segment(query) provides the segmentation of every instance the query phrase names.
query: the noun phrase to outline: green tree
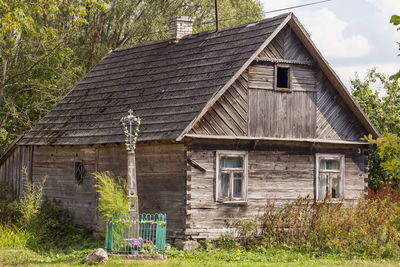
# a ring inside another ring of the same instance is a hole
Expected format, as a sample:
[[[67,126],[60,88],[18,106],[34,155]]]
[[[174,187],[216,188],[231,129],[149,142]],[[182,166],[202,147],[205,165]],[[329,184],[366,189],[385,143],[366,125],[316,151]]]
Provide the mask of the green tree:
[[[382,73],[378,73],[372,69],[367,75],[363,82],[358,76],[351,81],[352,87],[352,94],[366,114],[381,133],[384,133],[382,137],[374,141],[370,135],[368,141],[372,144],[376,145],[378,149],[371,149],[369,155],[369,186],[375,190],[382,184],[391,183],[396,184],[400,181],[398,176],[389,165],[393,165],[393,160],[397,154],[394,140],[400,132],[400,87],[398,79],[390,78]],[[393,144],[393,153],[390,153],[389,147]],[[379,88],[375,91],[371,86]],[[388,164],[389,160],[392,163]]]
[[[65,41],[79,25],[85,24],[86,7],[97,9],[101,6],[101,2],[94,2],[90,0],[83,1],[41,0],[28,1],[24,0],[10,0],[4,1],[0,0],[0,143],[0,154],[16,135],[31,128],[34,122],[41,118],[66,92],[72,83],[76,81],[76,76],[80,74],[80,66],[74,63],[74,52]],[[61,25],[57,17],[63,13],[67,14],[69,21],[65,20]]]
[[[400,17],[399,15],[392,15],[390,22],[395,26],[399,26],[399,27],[397,27],[398,32],[400,29]],[[390,78],[396,79],[399,79],[400,77],[400,70],[395,74]],[[400,51],[400,42],[398,42],[399,48]]]

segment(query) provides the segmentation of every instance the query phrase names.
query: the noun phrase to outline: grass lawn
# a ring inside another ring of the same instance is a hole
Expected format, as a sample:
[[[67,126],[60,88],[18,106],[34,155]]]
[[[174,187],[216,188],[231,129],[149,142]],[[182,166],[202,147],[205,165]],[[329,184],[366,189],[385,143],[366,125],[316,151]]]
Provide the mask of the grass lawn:
[[[399,266],[399,263],[393,260],[386,261],[382,260],[377,261],[358,259],[347,259],[338,255],[328,255],[316,256],[311,253],[301,254],[303,253],[282,249],[260,249],[255,251],[227,250],[215,249],[208,251],[180,251],[172,249],[167,252],[168,260],[164,261],[137,261],[127,260],[117,257],[110,258],[107,266],[329,266],[333,265],[346,266]],[[77,266],[86,255],[90,253],[94,249],[69,249],[61,251],[56,251],[36,252],[26,249],[14,249],[0,248],[0,265],[27,266]]]

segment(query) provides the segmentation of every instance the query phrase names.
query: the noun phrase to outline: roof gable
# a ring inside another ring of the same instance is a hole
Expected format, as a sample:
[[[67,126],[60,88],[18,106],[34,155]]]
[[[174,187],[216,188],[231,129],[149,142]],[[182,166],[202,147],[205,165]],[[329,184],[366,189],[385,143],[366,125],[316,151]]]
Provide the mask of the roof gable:
[[[374,137],[378,137],[379,133],[344,86],[336,74],[322,56],[311,40],[307,33],[295,16],[291,15],[286,24],[282,24],[277,31],[259,49],[250,59],[256,61],[265,58],[273,58],[288,63],[306,62],[311,65],[316,64],[322,70],[321,77],[325,89],[321,88],[322,84],[305,85],[317,92],[316,97],[301,97],[304,101],[300,106],[310,106],[307,112],[300,121],[294,117],[292,122],[284,116],[280,118],[280,112],[274,109],[268,114],[272,118],[264,118],[270,123],[279,121],[291,124],[289,132],[282,128],[283,134],[291,137],[304,138],[299,133],[299,129],[306,128],[301,130],[302,134],[309,138],[326,139],[359,140],[365,133],[371,133]],[[273,137],[278,134],[280,125],[265,127],[270,130],[259,131],[260,122],[252,121],[251,108],[249,108],[248,122],[249,126],[248,136],[262,136]],[[299,99],[292,103],[289,97],[274,95],[268,96],[268,92],[264,92],[256,98],[264,97],[266,98],[279,97],[275,100],[283,110],[293,107],[293,103],[298,103]],[[306,82],[304,77],[311,74],[305,73],[299,65],[293,68],[293,80],[294,86]],[[213,108],[214,103],[218,103],[220,97],[226,93],[222,89],[205,107],[193,124],[194,128],[204,113]],[[249,81],[249,87],[272,87],[273,75],[273,70],[271,70],[271,79],[255,82]],[[257,77],[257,70],[251,66],[252,61],[248,61],[243,67],[248,68],[250,79],[252,75]],[[330,101],[328,108],[318,104],[323,100]],[[249,98],[249,106],[259,105],[261,103],[253,103]],[[228,83],[224,87],[226,91],[233,83]],[[183,132],[178,140],[185,136],[187,132]],[[317,77],[307,77],[307,80],[313,80]],[[316,121],[316,126],[309,122]],[[339,93],[339,99],[335,96]],[[189,135],[193,134],[192,130]],[[241,136],[235,133],[236,136]]]

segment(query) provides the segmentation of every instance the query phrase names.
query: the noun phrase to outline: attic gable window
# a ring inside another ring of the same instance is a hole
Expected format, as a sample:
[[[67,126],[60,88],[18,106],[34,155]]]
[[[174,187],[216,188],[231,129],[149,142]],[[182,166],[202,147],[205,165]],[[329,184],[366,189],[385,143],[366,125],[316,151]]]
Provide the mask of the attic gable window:
[[[75,183],[79,185],[80,185],[84,182],[83,181],[85,174],[85,169],[82,161],[78,162],[75,162],[74,165],[74,171]]]
[[[333,200],[343,200],[344,196],[344,156],[340,154],[316,154],[316,200],[323,200],[326,198]]]
[[[247,152],[225,151],[220,151],[216,153],[216,201],[224,202],[228,202],[247,201]]]
[[[278,90],[290,90],[291,88],[291,69],[289,65],[288,65],[279,64],[275,65],[275,89]]]

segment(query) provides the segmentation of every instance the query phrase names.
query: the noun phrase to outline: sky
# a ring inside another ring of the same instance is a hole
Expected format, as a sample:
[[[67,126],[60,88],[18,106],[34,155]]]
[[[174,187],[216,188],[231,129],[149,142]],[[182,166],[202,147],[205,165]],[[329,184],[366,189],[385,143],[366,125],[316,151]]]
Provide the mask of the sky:
[[[313,41],[347,87],[350,88],[350,80],[354,78],[356,73],[363,79],[370,68],[375,68],[380,72],[394,75],[400,68],[400,57],[397,42],[400,42],[400,31],[396,31],[396,27],[389,23],[391,15],[395,14],[400,15],[400,0],[332,0],[332,1],[300,8],[267,14],[264,17],[271,17],[282,13],[293,12],[310,34]],[[264,11],[275,10],[319,1],[317,0],[261,0],[264,6]]]

